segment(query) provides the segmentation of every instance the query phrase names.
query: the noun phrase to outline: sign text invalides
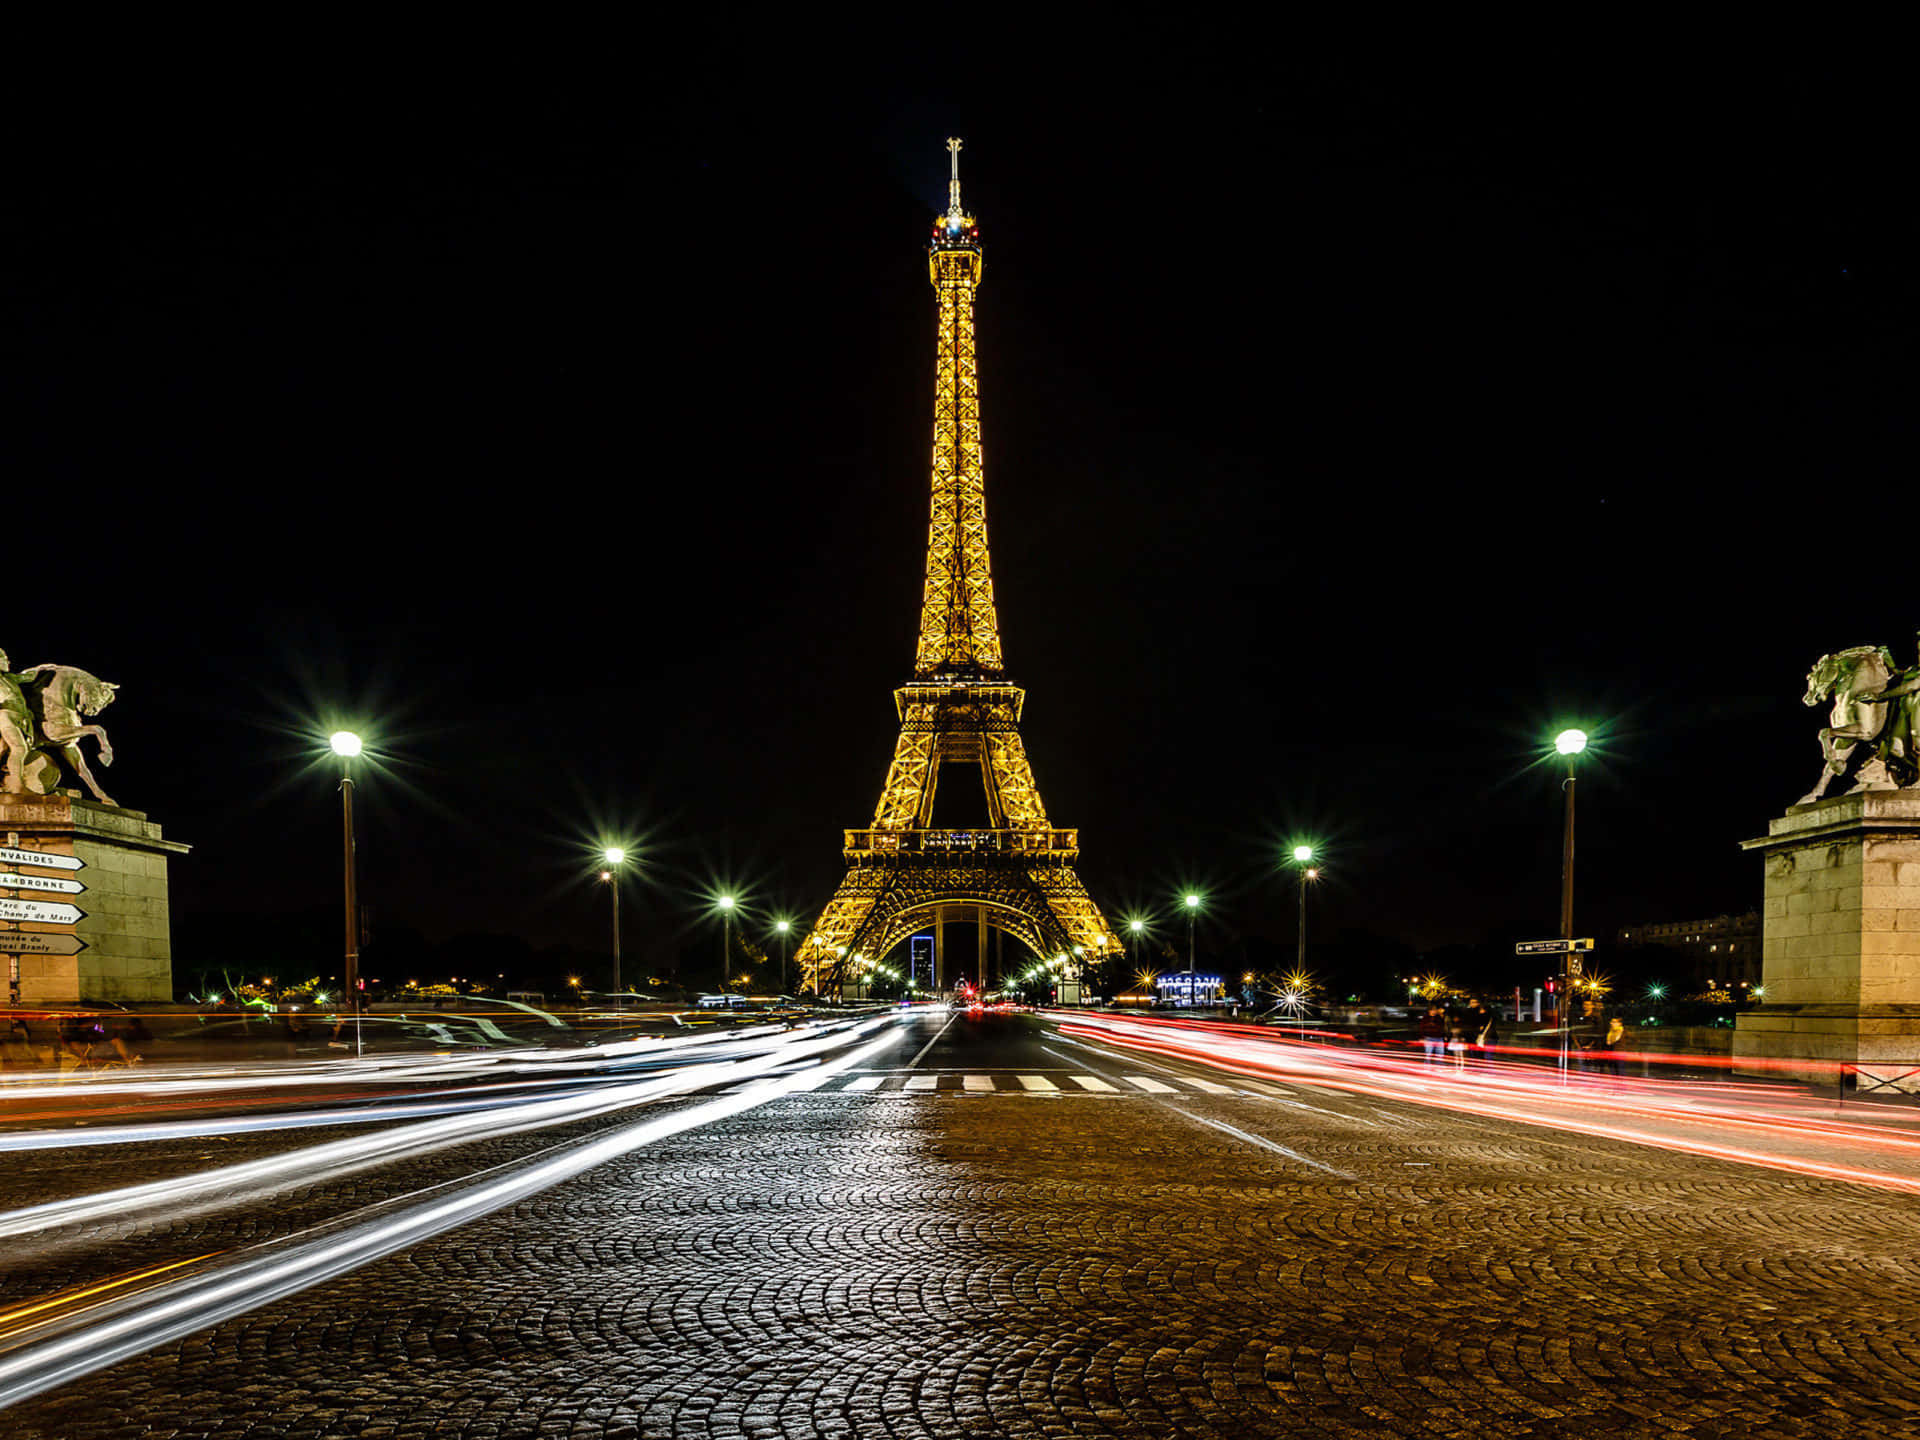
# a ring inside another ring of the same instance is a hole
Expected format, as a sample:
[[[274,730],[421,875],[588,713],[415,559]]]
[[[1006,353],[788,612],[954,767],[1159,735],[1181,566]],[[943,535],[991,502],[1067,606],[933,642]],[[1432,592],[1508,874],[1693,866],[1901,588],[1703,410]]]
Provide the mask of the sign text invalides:
[[[0,891],[12,889],[74,894],[82,893],[86,888],[81,882],[74,880],[25,874],[0,872]]]
[[[4,847],[0,847],[0,863],[28,865],[44,868],[74,871],[84,868],[85,862],[73,856]]]
[[[87,946],[87,942],[72,934],[54,934],[19,932],[0,932],[0,954],[40,954],[64,956],[76,955]]]
[[[84,913],[77,906],[67,902],[50,902],[0,898],[0,921],[48,924],[72,924],[83,918]]]

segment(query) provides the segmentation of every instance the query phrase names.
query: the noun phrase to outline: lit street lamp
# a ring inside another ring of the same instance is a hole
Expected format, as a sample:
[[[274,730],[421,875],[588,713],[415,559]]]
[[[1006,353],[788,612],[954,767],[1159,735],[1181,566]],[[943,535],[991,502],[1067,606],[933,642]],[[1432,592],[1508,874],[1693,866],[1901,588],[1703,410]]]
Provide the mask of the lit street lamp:
[[[623,847],[608,847],[602,852],[606,868],[600,872],[600,879],[609,885],[612,901],[613,987],[616,1012],[623,1007],[624,988],[622,981],[620,920],[619,916],[620,872],[628,854]]]
[[[1314,855],[1312,845],[1301,844],[1293,847],[1292,856],[1299,873],[1298,904],[1298,941],[1296,970],[1305,974],[1306,966],[1307,912],[1307,886],[1309,881],[1317,879],[1319,873],[1318,868],[1311,865]]]
[[[342,730],[333,733],[329,739],[330,749],[341,761],[342,775],[340,787],[343,805],[343,852],[345,931],[345,985],[349,1004],[354,1020],[355,1056],[362,1055],[362,1036],[359,976],[359,939],[356,850],[353,810],[353,783],[351,762],[363,753],[363,743],[355,732]]]
[[[1575,843],[1575,799],[1577,759],[1588,745],[1587,733],[1577,728],[1569,728],[1559,733],[1555,740],[1557,754],[1566,757],[1567,774],[1562,786],[1566,796],[1561,907],[1561,938],[1570,944],[1562,958],[1561,1072],[1567,1072],[1569,1061],[1572,997],[1569,984],[1572,960],[1570,945],[1573,938],[1573,898]]]
[[[1190,893],[1183,897],[1187,915],[1189,938],[1189,961],[1186,979],[1186,990],[1188,1003],[1191,1008],[1195,1003],[1195,919],[1203,898],[1197,894]]]
[[[791,923],[788,919],[779,919],[775,921],[774,928],[781,941],[781,994],[792,995],[789,971],[790,933]]]

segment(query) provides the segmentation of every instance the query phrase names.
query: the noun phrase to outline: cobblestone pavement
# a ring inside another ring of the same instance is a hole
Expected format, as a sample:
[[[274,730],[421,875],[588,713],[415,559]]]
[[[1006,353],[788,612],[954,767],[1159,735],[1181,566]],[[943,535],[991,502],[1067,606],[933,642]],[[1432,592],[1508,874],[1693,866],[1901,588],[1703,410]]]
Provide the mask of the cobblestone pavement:
[[[1081,1050],[1114,1091],[959,1089],[806,1092],[646,1148],[481,1223],[5,1412],[8,1440],[144,1437],[647,1437],[1200,1436],[1920,1436],[1920,1205],[1904,1195],[1297,1087],[1290,1099],[1254,1085],[1211,1094],[1174,1075]],[[1163,1074],[1170,1092],[1121,1088],[1124,1074]],[[1060,1064],[1032,1044],[1024,1073]]]

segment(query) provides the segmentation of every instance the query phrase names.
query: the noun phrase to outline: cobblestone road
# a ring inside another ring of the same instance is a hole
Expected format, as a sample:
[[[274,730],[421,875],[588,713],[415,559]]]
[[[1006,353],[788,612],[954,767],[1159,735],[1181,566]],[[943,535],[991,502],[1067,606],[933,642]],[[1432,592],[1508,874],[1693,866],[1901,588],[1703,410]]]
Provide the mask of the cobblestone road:
[[[0,1414],[9,1440],[145,1437],[762,1437],[1418,1435],[1427,1436],[1920,1436],[1920,1206],[1911,1197],[1520,1126],[1311,1091],[1212,1094],[1177,1076],[1082,1049],[1068,1062],[1023,1034],[1024,1054],[987,1056],[993,1087],[808,1092],[657,1144],[477,1225]],[[1106,1073],[1115,1089],[1016,1090],[1011,1075]],[[1125,1074],[1163,1074],[1168,1093],[1124,1086]]]

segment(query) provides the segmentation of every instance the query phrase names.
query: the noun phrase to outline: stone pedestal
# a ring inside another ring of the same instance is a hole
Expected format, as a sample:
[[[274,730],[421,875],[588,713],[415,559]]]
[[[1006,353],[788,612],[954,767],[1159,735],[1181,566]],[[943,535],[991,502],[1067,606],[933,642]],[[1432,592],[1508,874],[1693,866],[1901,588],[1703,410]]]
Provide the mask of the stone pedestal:
[[[1765,865],[1762,956],[1764,1004],[1738,1017],[1733,1050],[1736,1072],[1783,1075],[1831,1085],[1846,1066],[1870,1078],[1920,1068],[1920,790],[1851,794],[1793,808],[1770,824],[1768,836],[1742,843],[1744,849],[1761,851]]]
[[[0,840],[6,849],[74,857],[84,863],[78,870],[0,861],[0,896],[26,901],[72,902],[84,915],[72,924],[0,922],[0,958],[15,1004],[58,1005],[84,1000],[172,1000],[167,858],[188,852],[189,846],[163,838],[161,828],[140,811],[98,804],[64,792],[45,796],[0,794]],[[84,888],[77,894],[32,887],[29,876],[79,881]],[[77,954],[37,953],[31,948],[73,948],[70,935],[85,943]],[[23,933],[10,952],[7,934]]]

